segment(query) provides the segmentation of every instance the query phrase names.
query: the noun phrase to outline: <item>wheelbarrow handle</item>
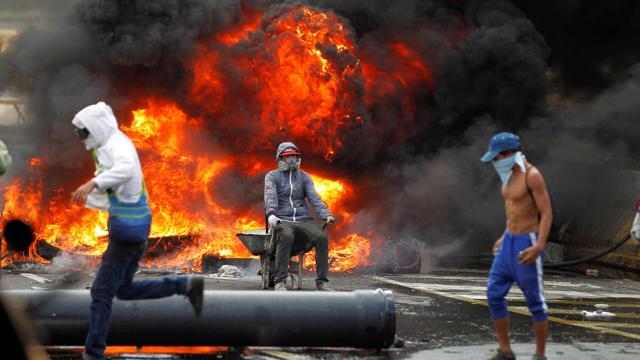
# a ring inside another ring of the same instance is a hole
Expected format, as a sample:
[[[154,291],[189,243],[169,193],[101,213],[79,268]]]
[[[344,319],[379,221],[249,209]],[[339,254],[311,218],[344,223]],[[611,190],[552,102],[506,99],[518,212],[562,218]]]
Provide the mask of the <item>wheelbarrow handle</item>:
[[[267,215],[265,212],[265,233],[269,233],[269,224]],[[328,222],[324,222],[322,229],[325,230],[330,223]]]

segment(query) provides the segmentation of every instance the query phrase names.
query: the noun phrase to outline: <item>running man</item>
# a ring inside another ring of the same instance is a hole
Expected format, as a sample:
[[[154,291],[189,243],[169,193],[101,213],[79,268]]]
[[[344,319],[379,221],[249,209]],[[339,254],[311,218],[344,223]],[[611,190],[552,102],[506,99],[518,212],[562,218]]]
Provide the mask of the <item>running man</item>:
[[[203,279],[195,277],[166,277],[159,279],[134,280],[134,276],[138,269],[138,264],[145,252],[151,224],[151,212],[139,158],[136,149],[128,137],[118,129],[117,121],[110,107],[104,101],[86,107],[77,113],[72,122],[76,133],[87,149],[93,152],[96,165],[96,176],[77,189],[72,195],[72,200],[80,204],[108,212],[109,244],[102,257],[99,269],[91,287],[91,316],[83,355],[83,360],[103,360],[112,308],[113,297],[125,300],[157,299],[179,294],[189,298],[197,317],[201,314],[203,298]]]

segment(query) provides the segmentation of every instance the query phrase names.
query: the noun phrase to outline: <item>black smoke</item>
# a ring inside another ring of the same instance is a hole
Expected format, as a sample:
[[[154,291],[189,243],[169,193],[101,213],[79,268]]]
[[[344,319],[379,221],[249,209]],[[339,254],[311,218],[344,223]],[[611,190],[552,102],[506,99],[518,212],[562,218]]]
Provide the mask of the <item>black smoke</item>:
[[[513,0],[514,4],[519,7],[534,24],[552,49],[548,62],[554,74],[554,88],[565,96],[588,98],[624,79],[626,71],[635,64],[640,56],[640,49],[636,45],[640,39],[640,4],[633,0],[611,1],[597,1],[577,0],[553,2],[547,1]]]
[[[366,121],[363,126],[342,134],[346,146],[332,164],[317,157],[304,162],[348,178],[361,190],[361,196],[352,207],[356,213],[356,227],[394,237],[416,237],[430,244],[448,243],[477,244],[467,249],[485,249],[503,231],[504,218],[497,177],[490,166],[478,162],[492,133],[507,130],[521,133],[529,160],[538,162],[558,193],[567,193],[575,181],[559,164],[582,162],[627,167],[636,165],[629,154],[639,145],[634,130],[637,71],[632,66],[640,57],[633,45],[635,3],[598,5],[580,1],[551,5],[530,1],[455,1],[311,0],[304,3],[337,13],[353,31],[359,50],[381,69],[391,67],[381,45],[400,40],[408,44],[432,70],[432,83],[422,83],[401,94],[410,98],[409,104],[397,96],[382,98],[371,104],[358,104]],[[146,95],[157,94],[177,99],[189,107],[182,86],[187,79],[183,65],[192,57],[196,43],[238,23],[247,11],[270,12],[282,6],[281,1],[222,1],[188,0],[145,1],[84,0],[52,22],[23,30],[5,54],[0,54],[0,89],[25,96],[30,115],[34,119],[33,140],[38,152],[46,149],[53,168],[71,172],[80,162],[67,159],[83,155],[68,126],[74,112],[101,99],[111,103],[122,120]],[[261,201],[261,182],[231,171],[218,180],[218,185],[229,189],[220,200],[250,208]],[[244,150],[241,133],[230,139],[212,130],[212,143],[225,145],[230,150]],[[562,202],[575,204],[576,193],[570,197],[560,196]],[[610,35],[600,33],[595,23],[604,24]],[[578,189],[581,194],[594,191],[586,184]],[[560,99],[561,107],[550,107],[551,99]],[[62,184],[67,180],[63,176],[51,182]],[[225,74],[231,83],[238,74]],[[577,207],[566,206],[566,212],[575,212]]]

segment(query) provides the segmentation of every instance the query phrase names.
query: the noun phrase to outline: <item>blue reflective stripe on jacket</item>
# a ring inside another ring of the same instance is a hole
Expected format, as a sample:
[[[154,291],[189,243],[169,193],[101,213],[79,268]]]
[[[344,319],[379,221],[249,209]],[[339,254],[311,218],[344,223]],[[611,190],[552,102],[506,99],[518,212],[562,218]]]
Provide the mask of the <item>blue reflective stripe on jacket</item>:
[[[109,209],[109,217],[114,218],[127,219],[127,223],[131,225],[150,223],[151,210],[148,201],[148,195],[143,178],[142,192],[138,201],[134,203],[129,203],[120,201],[114,192],[110,190],[107,191],[110,204]],[[97,174],[100,170],[100,166],[97,160],[96,151],[93,149],[92,154],[96,169]]]
[[[148,198],[145,186],[143,184],[143,191],[138,201],[134,203],[128,203],[122,202],[117,198],[116,193],[110,192],[108,197],[110,202],[109,214],[110,218],[114,218],[114,217],[131,220],[140,219],[141,221],[148,222],[147,218],[151,216],[151,210],[148,204]]]

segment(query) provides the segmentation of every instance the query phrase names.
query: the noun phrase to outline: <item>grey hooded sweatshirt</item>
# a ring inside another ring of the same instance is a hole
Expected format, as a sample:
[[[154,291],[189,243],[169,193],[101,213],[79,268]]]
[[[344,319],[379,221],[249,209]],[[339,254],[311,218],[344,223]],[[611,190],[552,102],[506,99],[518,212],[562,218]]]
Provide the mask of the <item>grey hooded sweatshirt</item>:
[[[309,174],[301,170],[289,171],[274,170],[267,173],[265,179],[264,202],[267,217],[271,215],[275,215],[283,220],[297,222],[313,219],[308,209],[307,200],[312,206],[319,217],[323,220],[332,215],[324,202],[317,193],[313,182]],[[298,149],[297,146],[290,142],[284,142],[279,145],[276,154],[276,163],[284,150],[291,147]]]

